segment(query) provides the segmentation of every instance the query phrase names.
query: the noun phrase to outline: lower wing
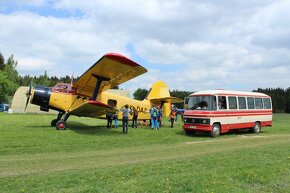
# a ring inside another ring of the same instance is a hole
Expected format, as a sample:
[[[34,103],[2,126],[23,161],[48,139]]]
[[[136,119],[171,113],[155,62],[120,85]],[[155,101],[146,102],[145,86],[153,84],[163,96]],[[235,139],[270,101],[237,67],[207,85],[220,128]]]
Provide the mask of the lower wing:
[[[73,115],[79,116],[90,117],[94,117],[92,118],[98,117],[107,113],[108,112],[113,112],[111,113],[118,111],[115,108],[105,104],[99,101],[97,101],[89,100],[74,109],[72,109],[69,113]]]

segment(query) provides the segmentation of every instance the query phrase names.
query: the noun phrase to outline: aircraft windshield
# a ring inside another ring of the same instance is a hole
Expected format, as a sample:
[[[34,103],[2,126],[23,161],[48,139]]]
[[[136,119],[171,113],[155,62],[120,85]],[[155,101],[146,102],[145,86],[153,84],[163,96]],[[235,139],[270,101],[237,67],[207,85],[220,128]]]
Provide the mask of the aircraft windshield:
[[[208,95],[210,96],[206,96],[202,95],[204,96],[190,96],[188,99],[188,105],[187,109],[196,110],[215,110],[217,109],[216,100],[216,96]]]
[[[56,92],[69,93],[76,93],[76,89],[75,87],[71,87],[71,85],[69,84],[64,83],[60,83],[56,85],[52,88],[52,91]]]

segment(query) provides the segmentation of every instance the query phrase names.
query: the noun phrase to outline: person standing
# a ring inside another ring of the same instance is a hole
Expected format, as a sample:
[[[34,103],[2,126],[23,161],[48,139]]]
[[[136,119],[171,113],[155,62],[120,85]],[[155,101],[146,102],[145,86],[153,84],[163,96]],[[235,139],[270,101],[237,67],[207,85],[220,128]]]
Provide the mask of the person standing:
[[[150,111],[151,121],[151,126],[152,130],[155,129],[159,129],[158,118],[158,111],[156,107],[154,106],[153,106]]]
[[[175,113],[174,109],[171,109],[170,115],[171,127],[172,128],[173,128],[175,117],[176,111]]]
[[[138,112],[136,108],[134,108],[133,113],[132,124],[132,128],[135,128],[133,127],[137,128],[138,124],[138,120],[137,122],[138,118]]]
[[[158,119],[159,127],[161,127],[162,121],[162,110],[158,105],[157,107],[158,115]]]
[[[129,109],[129,105],[127,103],[125,106],[120,109],[120,110],[123,114],[122,115],[122,119],[123,133],[128,133],[128,127],[129,113],[132,111]]]
[[[107,124],[107,128],[110,129],[111,129],[112,125],[112,113],[111,112],[107,112],[106,114]]]
[[[118,116],[117,112],[115,112],[112,117],[113,121],[114,119],[115,128],[118,128]]]

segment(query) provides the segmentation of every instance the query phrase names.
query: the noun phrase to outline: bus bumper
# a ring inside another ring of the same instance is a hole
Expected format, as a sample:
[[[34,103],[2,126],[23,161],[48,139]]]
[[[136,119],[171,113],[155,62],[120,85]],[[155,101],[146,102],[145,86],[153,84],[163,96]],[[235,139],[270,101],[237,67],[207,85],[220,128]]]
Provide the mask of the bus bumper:
[[[184,124],[183,127],[184,130],[188,131],[192,131],[207,132],[211,132],[212,128],[212,126],[210,125],[196,125]]]

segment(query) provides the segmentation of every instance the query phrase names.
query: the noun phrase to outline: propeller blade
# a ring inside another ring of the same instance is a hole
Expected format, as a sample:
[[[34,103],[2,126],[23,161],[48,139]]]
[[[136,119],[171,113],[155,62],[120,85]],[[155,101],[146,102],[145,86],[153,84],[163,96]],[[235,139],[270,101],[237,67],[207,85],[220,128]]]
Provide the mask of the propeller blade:
[[[30,82],[29,89],[26,94],[26,96],[27,98],[25,107],[24,112],[26,111],[29,101],[31,95],[32,87],[32,82]]]
[[[27,98],[25,107],[24,111],[25,113],[29,102],[29,100],[30,96],[28,97]]]

